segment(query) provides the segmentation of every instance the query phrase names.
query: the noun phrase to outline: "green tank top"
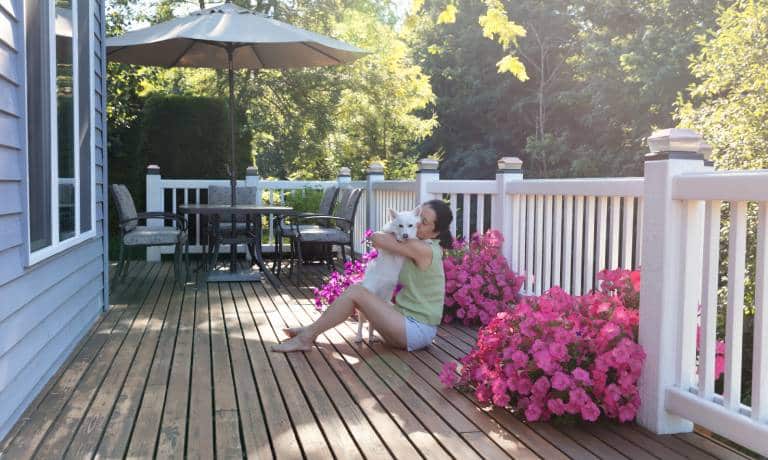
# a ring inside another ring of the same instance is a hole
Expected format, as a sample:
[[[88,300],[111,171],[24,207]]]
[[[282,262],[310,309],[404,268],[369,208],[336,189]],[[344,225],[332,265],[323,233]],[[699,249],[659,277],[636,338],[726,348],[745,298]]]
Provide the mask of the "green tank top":
[[[442,319],[445,293],[445,278],[442,257],[442,250],[437,240],[426,240],[432,247],[432,262],[425,270],[421,270],[411,258],[406,258],[399,276],[399,282],[403,287],[396,297],[395,302],[395,308],[403,314],[425,324],[439,325]]]

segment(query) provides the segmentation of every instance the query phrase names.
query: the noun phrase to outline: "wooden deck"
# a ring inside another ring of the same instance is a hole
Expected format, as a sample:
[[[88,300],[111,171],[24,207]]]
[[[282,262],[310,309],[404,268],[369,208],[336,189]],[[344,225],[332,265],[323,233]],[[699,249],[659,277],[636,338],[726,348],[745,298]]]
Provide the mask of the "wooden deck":
[[[394,458],[545,458],[678,459],[745,458],[742,454],[700,433],[658,437],[634,425],[596,424],[561,426],[546,423],[526,424],[509,411],[480,409],[469,395],[442,389],[437,376],[443,362],[461,357],[470,349],[475,332],[462,327],[442,326],[433,346],[424,351],[408,353],[351,341],[357,325],[348,322],[320,337],[313,352],[284,355],[270,352],[270,346],[283,338],[282,327],[306,324],[318,315],[311,303],[311,287],[320,283],[320,271],[307,268],[302,284],[284,278],[276,288],[266,283],[180,285],[174,282],[171,264],[135,263],[125,279],[113,284],[112,305],[0,445],[0,458],[141,458],[145,457],[176,458]]]

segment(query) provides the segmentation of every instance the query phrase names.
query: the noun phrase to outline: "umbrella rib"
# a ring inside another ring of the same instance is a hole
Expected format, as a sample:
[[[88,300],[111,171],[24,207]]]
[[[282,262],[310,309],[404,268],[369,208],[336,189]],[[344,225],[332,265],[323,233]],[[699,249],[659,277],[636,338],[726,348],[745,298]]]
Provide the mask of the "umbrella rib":
[[[195,40],[192,40],[189,46],[186,47],[172,63],[172,64],[167,67],[175,67],[178,63],[184,56],[184,55],[188,53],[191,48],[197,43]]]
[[[314,46],[307,42],[302,42],[303,45],[311,49],[316,52],[321,54],[331,59],[337,63],[337,64],[341,64],[342,62],[341,60],[329,54]]]
[[[248,47],[252,50],[252,51],[258,61],[261,66],[261,67],[265,67],[263,59],[262,59],[257,50],[255,46],[253,44]]]

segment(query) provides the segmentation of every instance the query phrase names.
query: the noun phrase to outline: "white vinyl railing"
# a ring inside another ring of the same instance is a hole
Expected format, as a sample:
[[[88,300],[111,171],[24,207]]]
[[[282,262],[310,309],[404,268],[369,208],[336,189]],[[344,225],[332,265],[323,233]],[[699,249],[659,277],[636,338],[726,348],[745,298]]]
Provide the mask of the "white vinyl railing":
[[[406,210],[430,199],[445,199],[455,214],[451,229],[455,237],[466,238],[490,228],[498,229],[505,238],[503,252],[513,270],[526,275],[525,292],[537,295],[556,285],[575,295],[586,293],[597,287],[596,273],[604,269],[642,269],[639,340],[647,354],[640,383],[642,403],[638,417],[639,423],[659,434],[691,431],[694,422],[767,456],[768,449],[768,303],[768,171],[738,172],[715,172],[689,149],[701,142],[685,129],[656,135],[655,143],[667,136],[667,155],[655,156],[646,161],[644,178],[525,180],[519,159],[502,158],[495,180],[440,180],[436,160],[420,160],[416,181],[384,181],[382,165],[372,166],[366,181],[350,182],[348,175],[331,182],[278,182],[258,181],[271,205],[282,203],[284,191],[333,184],[364,189],[355,222],[355,251],[362,252],[363,233],[369,228],[377,230],[387,221],[386,209]],[[200,200],[208,186],[228,181],[180,181],[164,179],[157,175],[147,175],[147,209],[175,211],[178,204]],[[751,365],[751,403],[742,398],[742,352],[745,285],[755,285],[754,353]],[[723,392],[715,391],[716,328],[718,313],[718,289],[724,288],[720,266],[727,266],[727,297],[725,329],[725,372]],[[729,221],[726,260],[721,260],[721,216],[727,211]],[[755,254],[747,254],[748,219],[757,219]],[[746,260],[755,260],[756,271],[747,281]],[[195,219],[191,222],[198,240],[204,227]],[[700,344],[696,346],[696,333],[700,326]],[[248,176],[243,186],[258,180]],[[672,148],[676,141],[682,146],[679,151]]]
[[[664,392],[666,410],[747,446],[764,455],[768,454],[768,352],[767,348],[768,318],[765,310],[768,306],[768,261],[766,257],[768,212],[768,171],[748,172],[691,172],[674,175],[670,183],[671,198],[680,211],[680,226],[682,238],[678,245],[680,272],[677,289],[679,298],[679,354],[672,370],[671,383]],[[753,349],[751,368],[751,403],[746,405],[742,394],[745,288],[749,283],[755,286]],[[723,261],[727,264],[726,295],[725,312],[725,368],[722,392],[717,393],[715,383],[716,328],[718,312],[718,294],[720,266]],[[752,208],[757,217],[756,252],[750,255],[747,244],[748,222],[748,208]],[[727,212],[727,246],[721,254],[721,212]],[[750,281],[746,269],[747,257],[754,257],[756,272]],[[696,343],[697,328],[700,328],[698,351]]]

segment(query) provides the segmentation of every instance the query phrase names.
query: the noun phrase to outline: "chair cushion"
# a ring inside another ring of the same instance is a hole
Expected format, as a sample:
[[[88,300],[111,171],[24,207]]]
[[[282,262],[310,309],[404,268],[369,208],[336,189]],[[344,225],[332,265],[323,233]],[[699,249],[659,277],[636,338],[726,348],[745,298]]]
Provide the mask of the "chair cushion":
[[[136,219],[137,213],[133,199],[127,187],[122,184],[113,184],[112,189],[113,195],[118,212],[118,216],[121,221],[126,221],[129,219]],[[132,231],[137,225],[137,220],[131,220],[124,225],[124,230],[128,232]]]
[[[125,245],[168,245],[186,241],[186,233],[172,227],[158,227],[136,226],[133,230],[125,234],[123,241]]]
[[[341,230],[317,227],[318,228],[308,228],[305,230],[301,230],[301,241],[306,242],[333,243],[340,244],[349,244],[350,242],[349,234]]]
[[[220,222],[218,226],[220,232],[224,232],[224,233],[232,231],[231,230],[232,226],[231,222]],[[236,227],[237,231],[241,232],[245,231],[247,226],[245,222],[236,222]],[[252,226],[253,228],[253,223]]]
[[[293,237],[297,236],[295,229],[296,228],[284,223],[280,223],[280,230],[284,236]],[[317,230],[322,229],[328,227],[323,227],[316,225],[299,225],[299,231],[302,235],[306,232],[310,230]]]

